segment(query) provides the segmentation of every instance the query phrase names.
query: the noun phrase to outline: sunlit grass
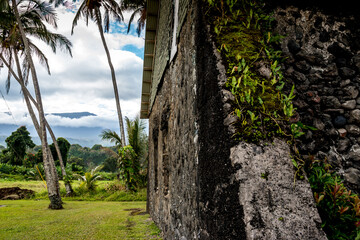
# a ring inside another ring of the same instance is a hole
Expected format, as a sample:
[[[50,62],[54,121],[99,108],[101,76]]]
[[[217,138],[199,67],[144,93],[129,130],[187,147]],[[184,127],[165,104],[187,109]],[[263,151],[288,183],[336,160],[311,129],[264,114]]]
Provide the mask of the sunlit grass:
[[[145,210],[146,202],[106,202],[66,201],[63,210],[49,210],[47,207],[49,202],[44,200],[19,200],[15,201],[1,200],[0,205],[5,205],[5,207],[0,207],[0,239],[56,239],[58,240],[65,239],[159,239],[159,231],[147,214],[142,214]],[[135,211],[129,211],[129,209],[139,209]]]

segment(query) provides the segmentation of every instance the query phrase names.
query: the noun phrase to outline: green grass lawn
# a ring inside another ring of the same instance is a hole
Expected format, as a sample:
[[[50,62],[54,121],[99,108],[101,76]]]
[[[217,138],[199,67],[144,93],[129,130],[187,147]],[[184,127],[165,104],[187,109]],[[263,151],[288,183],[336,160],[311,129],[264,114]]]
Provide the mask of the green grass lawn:
[[[8,200],[0,200],[0,209],[0,239],[8,240],[15,239],[29,239],[33,240],[42,239],[54,239],[58,240],[65,239],[84,239],[88,240],[97,239],[161,239],[159,236],[159,230],[151,220],[148,214],[141,214],[145,209],[146,202],[110,202],[66,201],[63,210],[54,210],[46,209],[50,201],[42,200],[18,200],[14,201]]]

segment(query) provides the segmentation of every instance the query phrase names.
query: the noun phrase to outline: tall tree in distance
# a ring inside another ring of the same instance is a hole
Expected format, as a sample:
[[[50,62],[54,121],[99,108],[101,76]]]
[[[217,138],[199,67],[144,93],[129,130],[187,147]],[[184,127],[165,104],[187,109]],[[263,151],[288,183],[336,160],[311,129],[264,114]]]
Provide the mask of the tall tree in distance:
[[[116,1],[112,0],[83,0],[74,18],[72,26],[72,33],[73,35],[73,30],[82,15],[85,19],[87,25],[90,17],[97,25],[101,38],[107,57],[108,63],[110,68],[114,92],[119,123],[122,142],[121,143],[123,147],[126,145],[124,126],[122,116],[121,108],[117,85],[115,71],[111,59],[110,53],[105,40],[104,33],[109,31],[110,23],[110,19],[111,15],[116,21],[123,21],[122,11],[120,7]],[[102,9],[104,13],[104,17],[102,18],[101,9]],[[104,21],[104,29],[103,27],[102,20]]]
[[[12,158],[10,159],[13,161],[8,164],[17,165],[23,165],[23,161],[26,154],[26,149],[35,147],[35,145],[32,140],[30,136],[30,134],[25,126],[21,126],[8,137],[5,141],[7,144],[7,148],[8,150],[11,154]]]

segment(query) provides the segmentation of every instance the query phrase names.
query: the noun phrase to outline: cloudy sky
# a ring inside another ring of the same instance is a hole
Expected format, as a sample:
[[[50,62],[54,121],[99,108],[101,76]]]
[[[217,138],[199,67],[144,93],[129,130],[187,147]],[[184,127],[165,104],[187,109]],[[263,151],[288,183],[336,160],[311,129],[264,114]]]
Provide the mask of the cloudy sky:
[[[48,120],[52,126],[81,127],[96,127],[112,129],[118,131],[118,126],[114,96],[109,67],[97,27],[91,20],[87,26],[82,18],[71,35],[72,20],[77,6],[71,11],[63,7],[57,8],[58,18],[58,28],[56,32],[64,35],[73,43],[72,58],[60,49],[54,55],[50,48],[39,42],[38,47],[43,50],[48,58],[51,72],[50,77],[44,68],[38,64],[37,69],[43,100],[44,108],[46,113],[89,112],[97,115],[73,119],[52,115],[48,116]],[[130,34],[126,34],[128,20],[131,13],[124,13],[125,23],[113,23],[109,34],[104,34],[111,54],[113,64],[115,68],[123,116],[132,118],[140,112],[140,101],[142,76],[144,36],[138,37],[133,30]],[[12,80],[9,95],[5,90],[6,68],[2,68],[0,78],[0,90],[5,97],[6,101],[0,96],[0,124],[32,125],[31,118],[26,116],[27,111],[25,103],[20,93],[20,88],[15,80]],[[10,110],[13,116],[5,113]],[[32,82],[28,85],[32,90]]]

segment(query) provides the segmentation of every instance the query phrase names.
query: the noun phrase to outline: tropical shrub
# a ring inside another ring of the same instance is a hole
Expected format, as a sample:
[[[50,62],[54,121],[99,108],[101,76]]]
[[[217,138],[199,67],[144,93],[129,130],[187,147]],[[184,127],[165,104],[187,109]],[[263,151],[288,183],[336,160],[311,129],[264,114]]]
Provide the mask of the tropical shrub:
[[[136,154],[133,149],[130,145],[129,145],[119,149],[119,164],[120,176],[125,183],[127,190],[134,191],[136,191],[138,184],[139,179],[140,165],[136,156]]]
[[[316,160],[311,162],[310,166],[307,168],[308,178],[312,189],[314,193],[314,197],[321,217],[323,222],[322,227],[326,233],[329,239],[353,239],[360,240],[360,201],[359,196],[353,193],[345,187],[340,177],[336,175],[336,173],[330,170],[331,166],[325,161]]]

